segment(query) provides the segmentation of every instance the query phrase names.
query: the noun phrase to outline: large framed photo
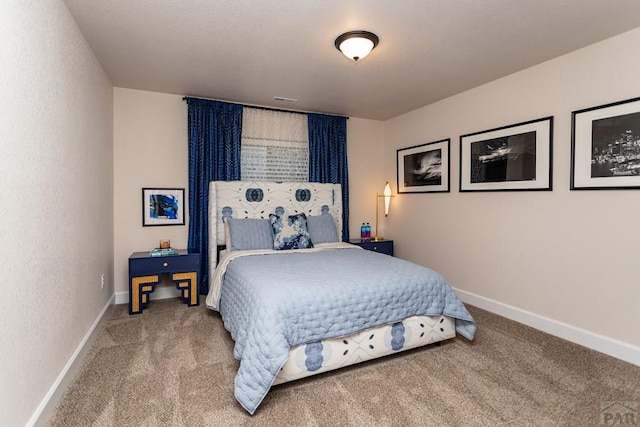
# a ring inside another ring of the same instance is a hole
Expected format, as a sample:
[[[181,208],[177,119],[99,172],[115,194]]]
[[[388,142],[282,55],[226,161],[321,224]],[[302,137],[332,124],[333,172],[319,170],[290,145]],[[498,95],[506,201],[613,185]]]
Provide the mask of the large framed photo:
[[[553,116],[460,136],[460,192],[481,191],[552,191],[552,150]]]
[[[571,190],[592,189],[640,189],[640,98],[637,98],[572,112],[572,150],[571,173]]]
[[[142,188],[142,195],[143,226],[185,225],[184,214],[185,210],[184,205],[184,188]]]
[[[449,192],[450,176],[449,172],[450,166],[450,139],[437,141],[397,150],[397,175],[398,193],[419,193],[442,192]]]

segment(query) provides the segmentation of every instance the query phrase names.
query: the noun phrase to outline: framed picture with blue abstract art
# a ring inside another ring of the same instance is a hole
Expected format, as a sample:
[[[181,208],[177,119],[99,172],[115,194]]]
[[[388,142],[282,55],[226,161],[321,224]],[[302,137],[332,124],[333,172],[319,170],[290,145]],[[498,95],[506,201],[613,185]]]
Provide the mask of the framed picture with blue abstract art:
[[[184,188],[142,188],[142,195],[143,226],[185,225],[184,214],[185,210],[184,205]]]

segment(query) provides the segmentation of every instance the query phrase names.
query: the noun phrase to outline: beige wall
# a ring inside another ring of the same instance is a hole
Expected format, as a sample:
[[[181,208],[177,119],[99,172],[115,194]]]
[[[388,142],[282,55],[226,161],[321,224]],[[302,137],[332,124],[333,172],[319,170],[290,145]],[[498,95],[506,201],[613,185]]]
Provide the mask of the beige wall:
[[[360,238],[360,227],[363,222],[369,222],[374,229],[375,227],[376,192],[382,193],[386,179],[393,183],[393,176],[384,176],[384,159],[383,154],[384,122],[354,118],[350,118],[347,123],[348,128],[347,143],[348,149],[350,209],[350,239],[356,239]],[[379,231],[383,236],[385,223],[381,200],[379,207],[380,210]]]
[[[640,190],[613,191],[569,191],[572,111],[639,96],[640,57],[635,53],[640,43],[640,28],[628,33],[561,57],[385,122],[385,172],[390,176],[395,170],[395,151],[400,148],[451,137],[451,194],[403,194],[394,199],[394,214],[389,220],[389,233],[395,240],[398,256],[438,269],[453,285],[475,301],[484,302],[487,306],[549,321],[563,328],[594,339],[605,338],[635,352],[632,357],[640,364],[640,289],[636,267],[639,253],[640,221]],[[459,135],[535,119],[554,115],[553,152],[553,192],[459,193]]]
[[[112,85],[61,0],[47,1],[0,1],[0,123],[2,220],[0,224],[0,276],[2,280],[0,304],[0,422],[3,426],[22,426],[34,421],[41,404],[113,295],[113,204]],[[106,287],[101,288],[100,276],[105,273]]]
[[[160,239],[170,239],[173,247],[186,248],[188,240],[188,206],[186,211],[187,221],[185,226],[142,227],[141,187],[184,187],[186,199],[188,190],[187,106],[181,96],[119,88],[114,88],[114,219],[115,223],[114,242],[114,263],[116,302],[123,303],[128,302],[128,258],[132,252],[149,250],[157,245]],[[348,121],[348,152],[350,171],[350,226],[352,236],[359,236],[359,223],[366,221],[373,222],[375,213],[373,209],[376,187],[381,191],[384,185],[382,148],[383,140],[383,122],[353,118]],[[172,284],[166,283],[151,296],[173,296]]]
[[[186,248],[188,232],[188,164],[187,129],[187,107],[181,96],[118,88],[114,88],[114,224],[114,266],[116,303],[128,302],[128,259],[132,252],[146,251],[158,246],[161,239],[170,239],[174,248]],[[185,226],[142,226],[142,191],[143,187],[156,188],[185,188]],[[178,295],[167,282],[157,292],[166,291]],[[156,293],[152,298],[163,293]]]

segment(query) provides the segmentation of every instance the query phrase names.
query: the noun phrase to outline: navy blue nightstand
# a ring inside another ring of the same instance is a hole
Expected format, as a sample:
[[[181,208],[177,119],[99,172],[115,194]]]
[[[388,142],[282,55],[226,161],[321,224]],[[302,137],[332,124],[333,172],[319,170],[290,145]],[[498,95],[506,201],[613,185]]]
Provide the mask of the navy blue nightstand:
[[[364,241],[360,239],[351,239],[350,243],[360,246],[364,249],[392,256],[394,251],[393,244],[393,240],[384,239],[377,241],[372,240],[368,241]]]
[[[149,296],[155,289],[156,285],[160,283],[161,275],[165,273],[169,274],[171,281],[175,282],[176,288],[181,291],[181,297],[190,306],[199,306],[198,277],[200,258],[198,253],[190,253],[185,249],[179,249],[178,255],[164,256],[150,256],[149,252],[135,252],[129,258],[129,314],[136,314],[141,313],[143,309],[149,302]]]

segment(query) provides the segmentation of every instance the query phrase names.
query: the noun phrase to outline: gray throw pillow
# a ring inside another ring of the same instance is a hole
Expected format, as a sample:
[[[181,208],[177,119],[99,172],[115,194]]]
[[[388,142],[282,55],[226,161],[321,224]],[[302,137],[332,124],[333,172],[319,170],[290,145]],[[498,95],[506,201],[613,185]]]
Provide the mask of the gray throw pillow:
[[[310,237],[314,244],[325,243],[331,243],[338,242],[338,237],[335,223],[331,214],[327,213],[316,216],[307,216],[307,225]]]
[[[271,225],[268,219],[255,219],[249,218],[239,219],[229,218],[227,221],[229,226],[229,230],[231,247],[230,251],[244,250],[267,249],[273,249],[273,234]]]

